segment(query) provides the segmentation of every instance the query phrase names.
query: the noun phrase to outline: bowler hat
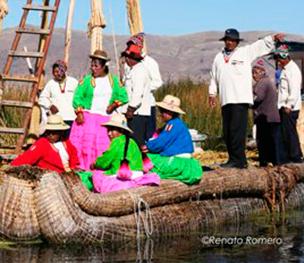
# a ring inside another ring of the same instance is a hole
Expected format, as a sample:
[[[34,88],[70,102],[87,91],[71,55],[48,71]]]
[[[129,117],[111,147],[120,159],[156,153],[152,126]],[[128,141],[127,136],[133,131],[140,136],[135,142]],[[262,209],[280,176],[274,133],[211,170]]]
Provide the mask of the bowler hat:
[[[220,41],[225,41],[226,39],[230,39],[240,41],[244,41],[242,40],[244,39],[240,38],[239,33],[236,29],[230,28],[231,29],[227,29],[225,32],[224,38],[223,36],[220,40],[219,38]]]
[[[110,58],[109,58],[107,53],[105,51],[101,50],[95,50],[94,53],[89,56],[89,57],[93,59],[95,58],[107,61],[110,61]]]

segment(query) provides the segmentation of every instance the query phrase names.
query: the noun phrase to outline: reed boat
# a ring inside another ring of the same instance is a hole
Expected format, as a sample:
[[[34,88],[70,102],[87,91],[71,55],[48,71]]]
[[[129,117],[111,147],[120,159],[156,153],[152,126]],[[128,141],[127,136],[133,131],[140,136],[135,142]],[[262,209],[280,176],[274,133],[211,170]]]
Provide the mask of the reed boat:
[[[189,186],[177,181],[169,180],[162,180],[161,185],[157,187],[147,186],[103,194],[92,193],[85,188],[76,174],[72,172],[63,174],[27,166],[13,167],[9,166],[0,170],[0,232],[3,238],[16,241],[31,241],[39,238],[52,243],[64,244],[69,243],[79,243],[86,244],[96,243],[111,244],[117,242],[130,242],[143,238],[162,239],[164,237],[197,231],[243,220],[253,215],[264,215],[276,212],[284,213],[286,209],[292,209],[302,206],[304,201],[304,164],[291,164],[273,168],[221,169],[205,172],[200,184]]]

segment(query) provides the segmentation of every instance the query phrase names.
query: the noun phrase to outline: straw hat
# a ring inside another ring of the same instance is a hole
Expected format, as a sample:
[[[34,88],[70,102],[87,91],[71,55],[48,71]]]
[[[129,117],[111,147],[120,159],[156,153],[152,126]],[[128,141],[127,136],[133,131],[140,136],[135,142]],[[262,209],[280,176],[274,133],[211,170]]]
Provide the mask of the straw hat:
[[[185,113],[180,107],[180,105],[181,103],[179,98],[171,95],[166,95],[162,101],[160,102],[156,102],[156,105],[159,107],[163,108],[167,110],[181,114],[185,114]]]
[[[101,50],[95,50],[94,53],[89,56],[89,57],[93,59],[94,58],[101,59],[106,61],[110,61],[110,58],[109,58],[107,53],[105,51]]]
[[[105,126],[117,127],[125,130],[131,133],[133,133],[133,132],[127,125],[127,121],[124,115],[118,113],[114,113],[111,117],[110,121],[109,121],[100,125]]]
[[[45,130],[66,130],[70,128],[70,126],[64,123],[63,118],[59,115],[50,115],[47,119],[47,121],[44,127],[42,128]]]

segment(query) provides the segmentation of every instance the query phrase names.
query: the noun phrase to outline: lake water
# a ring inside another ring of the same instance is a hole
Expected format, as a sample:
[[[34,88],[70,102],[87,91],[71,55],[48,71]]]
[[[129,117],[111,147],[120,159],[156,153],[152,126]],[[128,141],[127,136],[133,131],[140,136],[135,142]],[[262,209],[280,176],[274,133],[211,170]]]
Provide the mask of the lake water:
[[[16,244],[4,247],[5,244],[1,245],[0,254],[0,262],[18,262],[27,263],[54,262],[58,263],[69,262],[164,262],[162,263],[210,262],[304,262],[304,212],[300,211],[291,211],[285,218],[261,217],[257,217],[238,225],[230,225],[223,226],[201,233],[184,234],[183,236],[177,236],[159,240],[143,240],[136,244],[126,244],[122,246],[114,246],[110,249],[99,246],[76,246],[76,245],[64,247],[52,246],[44,243],[27,245]]]

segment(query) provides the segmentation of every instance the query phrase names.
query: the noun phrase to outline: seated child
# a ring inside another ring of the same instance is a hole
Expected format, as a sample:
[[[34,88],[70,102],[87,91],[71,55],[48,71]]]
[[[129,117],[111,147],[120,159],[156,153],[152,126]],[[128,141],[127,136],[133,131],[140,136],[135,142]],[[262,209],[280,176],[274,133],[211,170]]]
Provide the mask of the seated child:
[[[180,107],[180,99],[171,95],[166,95],[163,101],[156,103],[160,112],[162,120],[166,123],[160,131],[158,137],[149,139],[146,145],[142,147],[142,151],[146,152],[151,161],[154,166],[151,171],[157,173],[161,179],[175,179],[187,184],[194,184],[199,182],[202,176],[202,169],[199,161],[192,157],[193,150],[193,145],[189,131],[186,125],[179,117],[180,114],[186,114]]]
[[[27,150],[21,154],[14,160],[11,163],[12,166],[29,165],[37,166],[43,169],[52,170],[60,173],[66,171],[70,171],[75,168],[79,163],[76,149],[69,140],[63,140],[64,136],[64,132],[69,129],[69,125],[65,124],[61,116],[57,115],[52,115],[48,117],[47,122],[45,126],[45,131],[41,137]]]
[[[143,171],[143,165],[142,154],[137,144],[130,136],[131,131],[127,126],[127,122],[124,116],[117,113],[118,114],[113,114],[110,121],[103,124],[107,129],[109,137],[111,141],[110,147],[100,156],[96,160],[91,166],[92,171],[94,169],[92,177],[94,191],[102,193],[115,191],[146,185],[159,185],[160,179],[158,175],[154,173],[146,174]],[[122,164],[122,160],[126,160],[128,164]]]

